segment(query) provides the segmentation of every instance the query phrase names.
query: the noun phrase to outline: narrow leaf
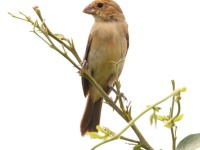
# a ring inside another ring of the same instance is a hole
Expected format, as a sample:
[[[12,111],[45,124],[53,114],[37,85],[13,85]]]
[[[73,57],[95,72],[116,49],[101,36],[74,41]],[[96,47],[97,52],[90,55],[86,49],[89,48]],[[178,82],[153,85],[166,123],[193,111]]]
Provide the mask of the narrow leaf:
[[[183,118],[184,114],[179,114],[181,115],[177,115],[179,116],[175,118],[174,121],[175,122],[179,121]]]

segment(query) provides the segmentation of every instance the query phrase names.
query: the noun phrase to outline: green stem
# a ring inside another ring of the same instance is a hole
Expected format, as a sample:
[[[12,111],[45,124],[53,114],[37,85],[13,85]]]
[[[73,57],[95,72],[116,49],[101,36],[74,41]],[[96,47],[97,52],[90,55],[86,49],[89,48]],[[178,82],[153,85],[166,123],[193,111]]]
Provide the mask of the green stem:
[[[29,21],[23,18],[18,17],[14,15],[9,12],[7,13],[12,16],[12,17],[20,20],[27,21],[27,22]]]
[[[120,88],[120,84],[118,80],[117,80],[115,85],[116,85],[117,92],[117,96],[119,100],[120,108],[121,108],[123,113],[126,114],[126,113],[122,100],[120,93],[121,95]],[[128,118],[128,117],[127,116],[127,118]]]
[[[172,99],[172,105],[170,111],[170,116],[172,119],[173,115],[174,107],[175,100],[175,96],[173,96]],[[174,92],[175,88],[175,81],[174,80],[170,81],[172,82],[172,89]]]
[[[177,127],[176,126],[172,126],[171,128],[172,142],[172,149],[175,150],[176,150],[176,142],[177,136],[176,135]],[[177,102],[178,108],[177,113],[171,120],[174,122],[173,120],[179,116],[180,115],[181,107],[179,99]]]
[[[120,108],[112,101],[104,91],[98,84],[90,74],[87,70],[81,69],[83,70],[79,70],[81,71],[79,72],[81,76],[87,79],[88,79],[88,80],[91,84],[95,86],[102,96],[111,107],[124,119],[127,123],[131,121],[125,116],[127,115],[124,115]],[[153,150],[154,149],[150,146],[141,133],[138,129],[136,125],[134,124],[132,124],[131,127],[140,140],[141,146],[149,150]]]
[[[102,96],[106,101],[107,102],[108,102],[110,106],[116,110],[120,116],[124,118],[124,116],[122,112],[118,106],[114,103],[104,91],[98,84],[90,74],[87,70],[83,69],[81,70],[79,71],[81,72],[79,72],[81,76],[87,79],[88,79],[89,82],[93,84],[91,85],[94,85],[100,93]]]
[[[132,140],[132,139],[122,136],[118,137],[123,140],[128,141],[134,143],[140,144],[141,142],[136,140]]]
[[[171,97],[178,94],[181,90],[182,89],[178,89],[176,90],[175,90],[170,94],[161,100],[150,106],[140,113],[137,117],[130,121],[126,127],[117,134],[116,134],[112,137],[108,139],[107,139],[100,143],[94,146],[91,150],[93,150],[101,145],[105,144],[106,143],[119,138],[122,134],[123,133],[131,126],[134,125],[132,124],[136,122],[134,121],[136,121],[143,115],[154,107],[170,98]]]
[[[174,119],[178,117],[180,113],[181,108],[180,103],[180,93],[178,93],[178,96],[174,96],[173,96],[171,109],[170,110],[170,119],[171,117],[170,121],[172,122],[173,126],[170,128],[172,141],[172,150],[176,150],[176,139],[177,139],[176,135],[176,131],[177,129],[175,125],[174,127]],[[177,101],[178,108],[177,113],[173,118],[173,116],[175,101],[176,101],[175,98],[177,97],[178,100]],[[174,91],[175,87],[175,84],[174,80],[170,81],[172,82],[172,88]]]
[[[70,61],[74,66],[75,67],[79,70],[80,70],[80,67],[69,57],[68,57],[67,53],[63,52],[58,48],[57,48],[53,42],[49,37],[47,34],[46,35],[44,31],[43,33],[51,44],[50,47],[54,49],[67,59],[69,60],[67,61]]]
[[[43,24],[47,31],[48,35],[58,42],[63,45],[69,50],[71,51],[69,52],[73,52],[72,53],[75,57],[76,59],[79,63],[80,65],[82,61],[77,53],[78,52],[74,49],[74,45],[72,40],[72,47],[70,47],[65,43],[54,35],[49,29],[46,24],[43,18],[39,9],[37,8],[39,7],[35,7],[33,8],[36,13],[40,19],[40,20]]]
[[[175,150],[176,148],[176,143],[175,145],[176,141],[175,143],[175,138],[173,126],[170,128],[172,139],[172,150]],[[174,117],[173,116],[174,106],[175,100],[175,96],[173,96],[172,99],[172,105],[170,109],[170,118]],[[175,81],[173,80],[171,81],[172,85],[172,90],[176,89],[175,88]]]

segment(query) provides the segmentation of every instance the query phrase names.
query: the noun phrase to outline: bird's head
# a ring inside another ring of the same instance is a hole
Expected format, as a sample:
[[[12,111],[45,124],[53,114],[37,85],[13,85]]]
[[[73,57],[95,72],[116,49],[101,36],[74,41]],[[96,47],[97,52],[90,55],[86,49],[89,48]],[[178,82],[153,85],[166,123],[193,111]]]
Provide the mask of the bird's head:
[[[117,3],[112,0],[95,0],[87,6],[85,8],[83,11],[85,13],[93,15],[93,16],[95,19],[95,21],[113,21],[124,20],[125,18],[122,11],[120,7]]]

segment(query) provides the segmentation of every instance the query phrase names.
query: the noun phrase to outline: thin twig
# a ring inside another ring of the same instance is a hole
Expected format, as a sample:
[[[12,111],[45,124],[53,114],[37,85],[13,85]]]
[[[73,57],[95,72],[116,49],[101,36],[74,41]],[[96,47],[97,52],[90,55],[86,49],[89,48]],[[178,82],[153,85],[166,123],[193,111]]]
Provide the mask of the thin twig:
[[[182,89],[178,89],[174,91],[170,94],[161,100],[152,105],[148,107],[143,111],[135,118],[129,122],[127,126],[117,134],[116,134],[112,137],[108,139],[106,139],[98,144],[91,148],[91,150],[93,150],[101,145],[105,144],[106,143],[114,140],[119,138],[123,132],[124,133],[131,125],[132,127],[132,124],[136,121],[143,115],[154,107],[165,101],[171,97],[175,95],[176,95],[181,92]]]

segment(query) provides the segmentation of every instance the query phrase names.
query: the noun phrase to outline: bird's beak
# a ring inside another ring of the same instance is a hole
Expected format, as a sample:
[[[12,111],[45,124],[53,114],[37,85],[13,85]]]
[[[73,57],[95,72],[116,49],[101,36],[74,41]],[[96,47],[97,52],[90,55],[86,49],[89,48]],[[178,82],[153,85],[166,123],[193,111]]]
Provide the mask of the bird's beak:
[[[95,12],[95,8],[89,4],[89,5],[84,8],[83,12],[89,14],[93,14]]]

